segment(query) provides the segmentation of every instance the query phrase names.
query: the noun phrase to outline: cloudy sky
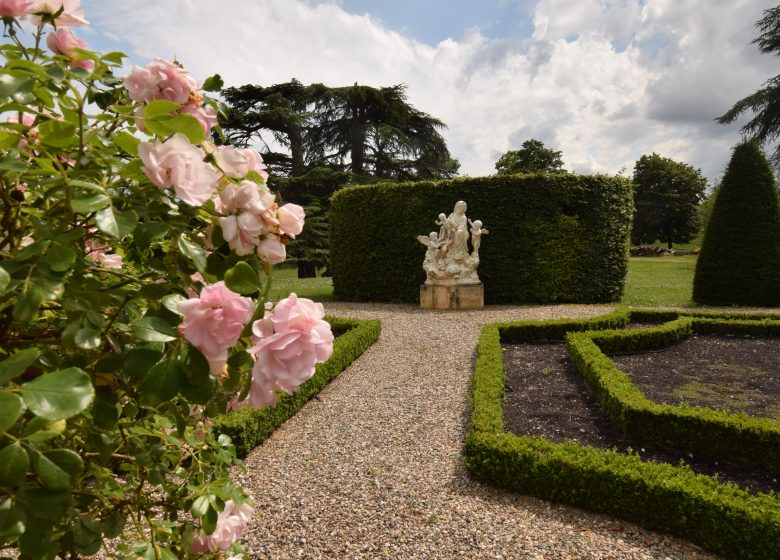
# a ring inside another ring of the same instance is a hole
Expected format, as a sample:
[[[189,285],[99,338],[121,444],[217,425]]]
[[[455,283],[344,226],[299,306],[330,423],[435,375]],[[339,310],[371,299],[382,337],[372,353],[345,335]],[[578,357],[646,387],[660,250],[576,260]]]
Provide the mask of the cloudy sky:
[[[219,72],[228,85],[281,83],[296,78],[304,83],[319,82],[334,86],[358,83],[379,86],[407,83],[409,101],[417,108],[443,120],[449,126],[444,135],[453,154],[461,161],[461,173],[475,176],[493,173],[495,160],[506,150],[519,148],[523,141],[533,137],[562,152],[566,168],[578,172],[630,173],[638,156],[653,152],[698,166],[712,182],[720,177],[733,145],[740,140],[739,126],[720,126],[712,120],[778,72],[778,59],[759,53],[751,41],[757,34],[755,23],[774,2],[757,0],[362,0],[163,0],[81,0],[91,26],[77,31],[96,50],[124,50],[132,63],[142,65],[155,57],[179,59],[198,81]]]

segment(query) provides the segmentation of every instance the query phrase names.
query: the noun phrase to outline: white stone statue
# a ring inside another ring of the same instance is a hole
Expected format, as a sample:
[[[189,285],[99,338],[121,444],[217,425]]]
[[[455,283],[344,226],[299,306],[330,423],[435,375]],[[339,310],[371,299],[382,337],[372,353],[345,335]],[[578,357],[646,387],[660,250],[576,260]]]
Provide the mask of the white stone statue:
[[[447,285],[476,284],[480,283],[476,270],[479,263],[479,249],[481,242],[481,236],[487,234],[489,230],[483,229],[481,220],[470,221],[466,216],[467,203],[459,201],[455,204],[454,211],[446,218],[444,213],[439,214],[439,218],[435,223],[440,226],[440,231],[416,237],[427,249],[423,265],[427,278],[425,283],[431,285]],[[471,239],[472,251],[468,248],[469,237]]]

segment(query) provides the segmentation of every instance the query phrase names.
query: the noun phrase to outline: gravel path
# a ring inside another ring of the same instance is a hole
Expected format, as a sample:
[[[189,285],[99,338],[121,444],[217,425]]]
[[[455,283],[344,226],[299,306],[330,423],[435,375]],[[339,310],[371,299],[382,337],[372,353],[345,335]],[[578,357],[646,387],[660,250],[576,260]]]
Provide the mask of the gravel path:
[[[681,540],[649,532],[625,522],[497,489],[470,479],[460,455],[468,414],[468,392],[477,338],[482,325],[493,321],[587,316],[609,311],[603,306],[494,307],[470,312],[432,312],[405,305],[345,304],[326,304],[327,312],[339,316],[382,319],[382,336],[369,350],[246,459],[246,471],[235,472],[235,478],[253,494],[257,511],[244,539],[252,558],[331,558],[344,559],[395,558],[446,559],[453,558],[584,559],[712,559],[716,558]]]

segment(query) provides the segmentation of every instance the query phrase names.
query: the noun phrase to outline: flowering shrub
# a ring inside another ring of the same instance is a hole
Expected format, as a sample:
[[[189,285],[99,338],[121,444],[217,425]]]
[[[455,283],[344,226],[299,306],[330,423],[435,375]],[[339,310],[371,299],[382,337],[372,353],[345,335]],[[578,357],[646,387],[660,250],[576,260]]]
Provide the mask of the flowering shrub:
[[[120,78],[121,53],[96,54],[69,28],[87,23],[78,0],[0,0],[0,11],[8,43],[0,47],[6,63],[0,73],[0,325],[0,549],[16,549],[23,558],[81,557],[95,554],[106,540],[125,535],[110,553],[119,558],[244,557],[239,541],[253,512],[249,496],[228,478],[228,468],[238,463],[229,437],[210,434],[210,420],[233,406],[267,406],[276,402],[275,391],[293,392],[332,351],[333,338],[320,305],[293,295],[273,306],[265,302],[271,266],[285,259],[285,243],[303,230],[304,210],[293,204],[280,205],[265,183],[269,175],[256,152],[215,145],[218,104],[204,96],[196,81],[177,63],[159,59]],[[222,81],[217,75],[204,81],[203,91],[219,90]],[[35,27],[32,39],[24,40],[23,18]]]

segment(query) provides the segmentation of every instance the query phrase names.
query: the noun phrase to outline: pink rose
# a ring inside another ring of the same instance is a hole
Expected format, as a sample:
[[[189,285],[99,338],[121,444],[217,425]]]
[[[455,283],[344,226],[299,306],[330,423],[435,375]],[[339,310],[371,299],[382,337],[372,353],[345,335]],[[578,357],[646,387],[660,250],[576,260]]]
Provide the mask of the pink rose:
[[[224,215],[219,220],[224,238],[232,249],[239,255],[247,255],[255,251],[261,242],[260,237],[277,229],[279,224],[276,215],[277,206],[274,195],[266,188],[250,181],[245,180],[238,184],[230,183],[221,189],[219,195],[215,200],[215,207],[218,212]],[[229,158],[235,155],[235,151],[216,149],[214,155],[227,153]]]
[[[256,152],[250,149],[244,149],[242,152],[248,161],[249,167],[249,171],[254,171],[263,177],[264,182],[268,182],[269,173],[266,171],[267,167],[263,162],[262,157]]]
[[[244,153],[233,146],[219,146],[214,149],[213,155],[218,166],[227,177],[238,179],[244,178],[249,171],[249,162]]]
[[[124,80],[124,85],[131,99],[138,102],[146,102],[161,99],[172,101],[183,105],[189,101],[190,92],[198,89],[198,83],[186,74],[183,68],[174,63],[160,59],[156,59],[144,68],[134,67],[131,72]]]
[[[243,213],[219,218],[220,225],[222,229],[223,238],[227,241],[230,248],[235,251],[237,255],[244,256],[250,254],[256,250],[257,246],[260,242],[260,237],[264,230],[264,226],[261,220],[254,214],[247,212]]]
[[[192,554],[201,554],[209,552],[225,551],[241,537],[245,530],[253,512],[253,508],[247,504],[237,506],[232,500],[228,500],[223,511],[219,513],[215,529],[212,534],[208,535],[201,531],[193,538],[190,550]]]
[[[251,318],[254,305],[251,299],[231,291],[221,281],[203,288],[199,296],[180,302],[177,308],[184,318],[179,327],[179,332],[207,358],[212,373],[219,373],[223,368],[227,360],[227,351],[236,344],[245,325]]]
[[[209,200],[213,194],[220,177],[219,173],[210,165],[203,161],[204,152],[190,143],[185,135],[177,133],[163,143],[153,143],[143,142],[139,144],[139,156],[144,164],[143,171],[155,185],[161,188],[173,187],[176,194],[182,201],[192,206],[199,206]]]
[[[87,238],[84,243],[86,254],[86,258],[100,265],[106,269],[117,269],[122,267],[123,257],[117,254],[106,252],[111,249],[105,242],[92,238]],[[96,233],[96,228],[89,228],[89,233]]]
[[[25,15],[30,11],[32,4],[29,0],[0,0],[0,17],[21,17]]]
[[[88,59],[80,60],[72,60],[78,54],[73,51],[74,48],[86,49],[86,42],[75,37],[68,27],[63,27],[56,28],[56,31],[49,33],[46,41],[48,46],[54,53],[66,56],[71,59],[70,66],[91,69],[94,67],[94,62]]]
[[[62,13],[54,20],[55,27],[66,26],[76,26],[85,25],[89,22],[84,18],[84,12],[80,8],[80,0],[32,0],[32,7],[28,10],[28,14],[27,18],[34,24],[40,27],[43,23],[43,19],[40,14],[47,14],[52,15],[63,9]]]
[[[292,237],[301,233],[303,228],[305,215],[304,209],[299,205],[288,203],[279,207],[278,212],[279,227],[282,233]]]
[[[218,119],[216,111],[211,106],[199,106],[193,103],[189,103],[183,106],[180,112],[192,116],[199,121],[206,135],[210,134],[212,128],[218,124]]]
[[[271,264],[279,264],[286,259],[286,251],[285,246],[281,241],[277,235],[270,234],[261,240],[257,247],[257,253],[261,260],[265,261]]]
[[[272,311],[267,309],[262,320],[255,321],[252,328],[252,340],[254,345],[247,350],[256,362],[252,371],[252,384],[246,403],[256,407],[272,405],[276,402],[275,389],[290,394],[304,382],[312,376],[315,370],[315,364],[327,360],[333,352],[333,335],[329,325],[324,319],[324,310],[322,305],[307,299],[299,298],[293,293],[289,297],[278,302]]]

